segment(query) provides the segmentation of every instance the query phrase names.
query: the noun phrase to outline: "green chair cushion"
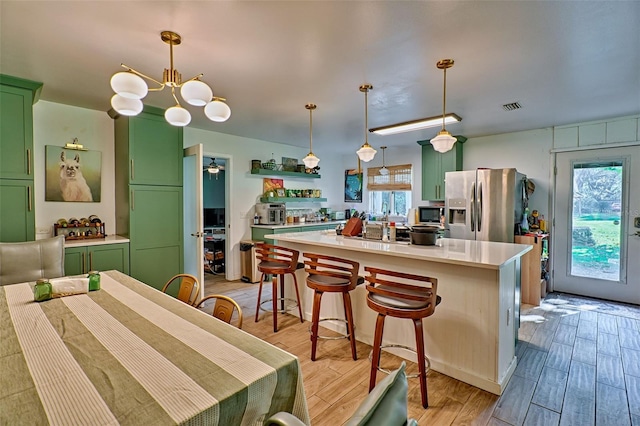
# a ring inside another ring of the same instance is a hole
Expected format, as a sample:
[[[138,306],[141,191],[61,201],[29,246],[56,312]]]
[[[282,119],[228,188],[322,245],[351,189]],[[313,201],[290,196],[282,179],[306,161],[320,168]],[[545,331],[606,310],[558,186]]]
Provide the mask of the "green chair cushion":
[[[402,426],[407,424],[408,410],[407,403],[408,386],[405,371],[405,362],[402,362],[401,366],[377,384],[361,404],[355,413],[346,424],[346,426],[378,426],[382,425],[389,426]]]

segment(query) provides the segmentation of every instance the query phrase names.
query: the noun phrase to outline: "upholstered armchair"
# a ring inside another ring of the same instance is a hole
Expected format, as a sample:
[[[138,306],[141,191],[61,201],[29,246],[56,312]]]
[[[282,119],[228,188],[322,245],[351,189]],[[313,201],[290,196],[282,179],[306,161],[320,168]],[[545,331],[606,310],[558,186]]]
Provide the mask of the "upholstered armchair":
[[[346,426],[418,426],[417,421],[408,418],[407,402],[408,386],[405,371],[405,365],[403,361],[401,366],[377,384],[357,409],[354,415],[347,421]],[[300,420],[289,413],[279,412],[267,420],[263,425],[267,426],[305,426]]]
[[[26,242],[14,243],[0,243],[0,286],[16,283],[31,281],[35,281],[41,278],[55,278],[64,276],[64,236],[61,235],[56,237],[47,239]]]

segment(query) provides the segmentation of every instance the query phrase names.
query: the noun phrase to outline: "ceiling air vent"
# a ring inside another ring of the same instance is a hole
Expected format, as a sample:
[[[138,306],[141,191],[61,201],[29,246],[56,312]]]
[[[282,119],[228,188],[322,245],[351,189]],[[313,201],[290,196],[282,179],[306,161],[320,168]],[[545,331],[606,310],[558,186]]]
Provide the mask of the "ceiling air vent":
[[[516,110],[521,108],[521,106],[518,102],[515,102],[511,103],[505,104],[502,106],[505,111],[511,111]]]

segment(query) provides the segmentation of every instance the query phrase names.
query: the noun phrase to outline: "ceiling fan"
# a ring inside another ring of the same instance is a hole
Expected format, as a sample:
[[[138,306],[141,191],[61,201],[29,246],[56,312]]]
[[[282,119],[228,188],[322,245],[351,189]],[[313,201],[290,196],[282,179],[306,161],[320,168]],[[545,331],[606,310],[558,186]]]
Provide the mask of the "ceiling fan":
[[[217,179],[219,172],[225,169],[225,165],[220,165],[215,162],[215,158],[212,158],[212,159],[211,163],[203,168],[203,171],[207,171],[210,175],[215,173]]]

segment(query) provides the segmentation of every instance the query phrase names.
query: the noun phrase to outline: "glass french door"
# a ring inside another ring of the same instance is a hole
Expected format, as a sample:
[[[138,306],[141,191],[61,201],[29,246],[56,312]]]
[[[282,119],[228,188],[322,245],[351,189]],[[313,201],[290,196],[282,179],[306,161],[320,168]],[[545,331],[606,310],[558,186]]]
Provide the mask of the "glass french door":
[[[564,292],[631,303],[640,303],[640,263],[638,259],[640,248],[640,225],[636,217],[640,216],[640,190],[637,184],[640,180],[640,147],[625,147],[560,153],[556,153],[556,186],[554,204],[555,223],[552,234],[553,280],[554,291]]]

